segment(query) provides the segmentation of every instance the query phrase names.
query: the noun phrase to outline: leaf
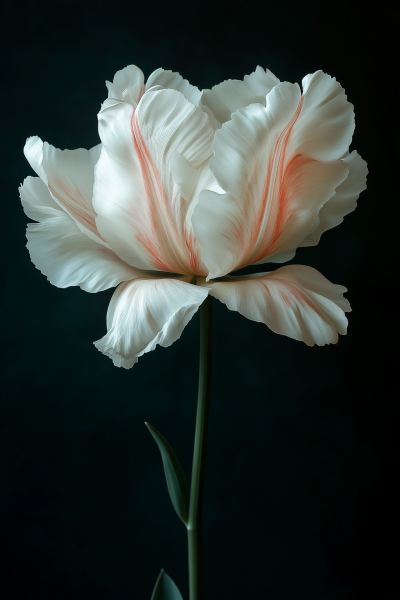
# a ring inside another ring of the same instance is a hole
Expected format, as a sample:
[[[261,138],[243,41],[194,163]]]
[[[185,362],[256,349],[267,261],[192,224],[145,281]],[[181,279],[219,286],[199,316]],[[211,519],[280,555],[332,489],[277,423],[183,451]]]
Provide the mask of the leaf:
[[[188,522],[188,496],[186,480],[183,471],[175,454],[168,442],[156,429],[149,424],[145,423],[155,440],[160,450],[163,462],[166,480],[169,493],[172,503],[178,515],[186,526]]]
[[[155,585],[151,599],[152,600],[183,600],[182,596],[178,588],[171,578],[162,569],[158,578]]]

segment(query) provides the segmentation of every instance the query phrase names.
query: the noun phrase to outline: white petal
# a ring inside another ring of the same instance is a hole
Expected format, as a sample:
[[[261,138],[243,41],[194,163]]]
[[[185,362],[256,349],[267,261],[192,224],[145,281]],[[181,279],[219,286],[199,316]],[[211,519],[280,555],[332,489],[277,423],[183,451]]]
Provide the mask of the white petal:
[[[343,296],[346,288],[331,283],[313,268],[297,265],[288,265],[273,272],[237,277],[225,277],[222,281],[205,283],[210,294],[226,304],[229,309],[237,311],[249,319],[266,324],[272,331],[304,342],[310,346],[337,343],[339,334],[346,335],[347,321],[344,313],[351,310],[348,302]]]
[[[113,83],[106,81],[106,85],[108,89],[108,97],[120,100],[128,103],[136,107],[145,90],[144,85],[144,78],[143,73],[136,65],[129,65],[115,74],[113,81]]]
[[[221,127],[221,123],[217,120],[210,108],[206,106],[200,101],[199,106],[207,115],[209,118],[210,124],[213,130],[215,131]]]
[[[199,174],[199,170],[195,168],[177,151],[172,151],[170,158],[170,164],[173,181],[179,189],[181,196],[188,202],[190,202]]]
[[[115,291],[109,306],[107,317],[107,325],[108,333],[100,340],[95,342],[95,346],[103,353],[111,358],[116,366],[130,368],[137,361],[138,357],[154,349],[158,344],[166,348],[179,338],[184,328],[207,296],[209,290],[174,279],[149,279],[145,278],[121,284]]]
[[[49,189],[53,197],[58,203],[75,221],[79,229],[95,241],[105,244],[98,232],[95,221],[96,216],[92,202],[94,179],[94,168],[99,158],[101,147],[101,143],[90,150],[83,149],[71,150],[60,150],[45,142],[43,146],[43,167],[47,176]]]
[[[338,225],[342,222],[344,217],[355,209],[357,205],[357,200],[360,194],[366,187],[366,179],[368,171],[367,164],[355,150],[352,153],[342,159],[349,165],[349,172],[348,176],[338,187],[335,194],[321,209],[318,216],[320,222],[316,229],[306,237],[300,246],[312,246],[318,244],[322,233]]]
[[[258,66],[254,72],[244,77],[244,81],[236,80],[227,80],[215,86],[210,90],[203,90],[201,100],[202,104],[212,111],[215,118],[222,124],[231,119],[231,114],[240,108],[245,107],[253,103],[262,103],[265,107],[266,101],[266,96],[279,81],[270,70],[264,71],[263,67]]]
[[[296,250],[288,250],[290,251],[278,252],[270,256],[266,259],[261,260],[259,263],[254,263],[256,264],[275,263],[283,263],[287,262],[293,258],[294,258],[295,254],[296,254]]]
[[[276,85],[268,95],[266,107],[260,104],[253,104],[232,114],[232,119],[216,131],[213,146],[215,155],[210,161],[210,167],[225,194],[220,194],[207,190],[203,191],[193,215],[193,225],[196,236],[204,248],[202,259],[210,272],[209,278],[215,278],[250,264],[259,264],[272,260],[272,255],[293,252],[311,231],[318,226],[318,211],[334,194],[337,187],[347,177],[348,165],[342,160],[322,162],[299,151],[299,144],[304,143],[298,134],[295,143],[291,137],[299,121],[306,123],[302,127],[303,138],[307,140],[320,137],[319,129],[324,129],[325,123],[302,109],[305,103],[298,86],[286,82]],[[320,111],[322,116],[328,118],[326,111]],[[337,137],[333,136],[333,143],[337,145]]]
[[[40,177],[27,177],[24,181],[23,185],[19,188],[21,201],[26,215],[33,220],[39,221],[56,216],[61,210],[59,206],[52,197],[46,185]]]
[[[198,106],[200,101],[201,93],[197,87],[192,85],[178,73],[169,70],[167,71],[161,68],[159,68],[150,75],[146,83],[146,90],[147,90],[154,86],[161,86],[162,88],[173,89],[182,93],[186,99],[196,106]]]
[[[80,230],[96,242],[107,245],[98,233],[95,221],[96,214],[93,208],[92,201],[94,178],[94,167],[99,157],[101,149],[100,144],[89,150],[82,149],[62,151],[36,137],[27,139],[24,152],[31,165],[48,187],[52,196],[58,205],[73,218]]]
[[[27,177],[20,189],[21,200],[26,214],[31,218],[41,222],[27,225],[28,248],[32,261],[41,272],[46,275],[52,284],[62,288],[77,285],[89,292],[95,292],[116,286],[122,281],[131,280],[143,274],[123,262],[108,248],[91,240],[88,236],[79,230],[72,218],[55,203],[43,181],[38,178]]]
[[[47,184],[47,177],[44,170],[42,166],[43,154],[43,142],[38,136],[34,136],[27,139],[24,149],[24,153],[33,170],[37,173],[42,180]]]
[[[307,75],[303,80],[303,103],[300,117],[294,125],[289,143],[291,147],[289,151],[301,153],[321,161],[331,161],[340,159],[348,151],[355,127],[353,105],[348,102],[343,87],[334,79],[320,70],[311,75]]]
[[[213,131],[205,114],[188,101],[178,91],[162,89],[145,93],[136,110],[124,103],[110,105],[99,113],[99,129],[103,144],[103,150],[96,168],[94,196],[94,206],[98,216],[96,221],[99,231],[110,246],[122,259],[136,267],[187,274],[192,273],[205,274],[206,270],[200,259],[201,248],[194,236],[190,219],[191,204],[181,195],[190,193],[197,178],[201,179],[201,172],[208,168],[208,160],[212,153],[211,146]],[[190,178],[184,191],[181,180],[174,182],[173,174],[179,171],[176,152],[189,164]],[[192,192],[191,202],[197,201]]]

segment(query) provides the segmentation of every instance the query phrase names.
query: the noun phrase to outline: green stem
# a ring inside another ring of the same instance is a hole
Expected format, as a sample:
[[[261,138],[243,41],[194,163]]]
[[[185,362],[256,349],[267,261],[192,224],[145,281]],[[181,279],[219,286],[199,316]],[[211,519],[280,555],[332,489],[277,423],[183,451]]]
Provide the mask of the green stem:
[[[212,345],[212,297],[208,296],[200,308],[200,354],[199,377],[198,399],[191,486],[188,527],[189,580],[190,600],[203,600],[202,561],[202,510],[204,483],[206,451],[211,385]]]

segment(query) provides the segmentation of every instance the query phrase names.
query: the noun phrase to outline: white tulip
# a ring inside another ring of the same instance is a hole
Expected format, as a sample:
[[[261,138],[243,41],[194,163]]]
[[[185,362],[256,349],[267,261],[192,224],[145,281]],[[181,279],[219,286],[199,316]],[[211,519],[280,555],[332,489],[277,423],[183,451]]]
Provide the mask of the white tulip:
[[[291,264],[268,273],[236,277],[228,274],[248,265],[290,261],[298,247],[317,244],[323,232],[339,224],[345,215],[354,209],[360,192],[366,187],[367,164],[349,147],[354,129],[353,109],[337,81],[320,71],[303,79],[303,94],[297,84],[281,83],[273,74],[259,67],[242,81],[226,81],[210,90],[199,91],[176,73],[157,69],[145,84],[141,70],[132,65],[117,73],[112,84],[107,82],[109,96],[98,115],[101,144],[90,150],[59,151],[36,137],[28,139],[24,153],[39,177],[28,177],[19,190],[26,215],[39,223],[27,225],[28,248],[33,262],[58,288],[78,285],[90,293],[117,286],[107,313],[107,334],[94,345],[117,365],[130,369],[140,356],[156,347],[172,345],[209,293],[251,320],[262,322],[274,331],[312,345],[337,342],[338,334],[346,334],[348,303],[343,297],[344,287],[332,284],[313,268]]]

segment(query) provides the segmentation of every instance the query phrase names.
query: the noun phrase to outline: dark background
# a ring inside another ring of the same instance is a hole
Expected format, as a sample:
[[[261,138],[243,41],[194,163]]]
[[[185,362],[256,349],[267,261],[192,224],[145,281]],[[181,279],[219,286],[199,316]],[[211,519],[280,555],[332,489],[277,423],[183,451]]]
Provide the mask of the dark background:
[[[397,598],[398,495],[398,423],[394,409],[397,392],[396,332],[398,317],[397,265],[398,241],[396,145],[391,141],[398,124],[396,86],[394,17],[387,4],[302,2],[159,3],[112,0],[106,2],[54,0],[50,1],[1,2],[2,151],[2,334],[0,426],[0,591],[4,598],[149,600],[159,569],[164,566],[188,600],[186,534],[169,501],[158,449],[143,423],[146,419],[164,433],[190,476],[196,398],[199,318],[197,314],[176,344],[145,355],[131,371],[118,369],[91,344],[105,334],[105,316],[112,290],[92,295],[75,288],[61,290],[52,286],[30,261],[24,240],[27,220],[20,205],[17,188],[31,171],[22,151],[27,136],[36,135],[60,148],[90,147],[98,143],[97,113],[107,94],[104,82],[129,63],[138,64],[147,76],[159,66],[177,71],[202,89],[228,78],[241,79],[259,64],[272,70],[280,79],[300,82],[303,76],[320,68],[339,79],[355,107],[356,129],[353,145],[369,164],[368,188],[361,196],[358,209],[337,228],[325,234],[318,247],[299,251],[293,262],[317,267],[329,280],[346,286],[352,308],[347,335],[337,345],[313,348],[270,332],[265,326],[251,322],[214,300],[214,370],[204,515],[205,600],[345,600]]]

